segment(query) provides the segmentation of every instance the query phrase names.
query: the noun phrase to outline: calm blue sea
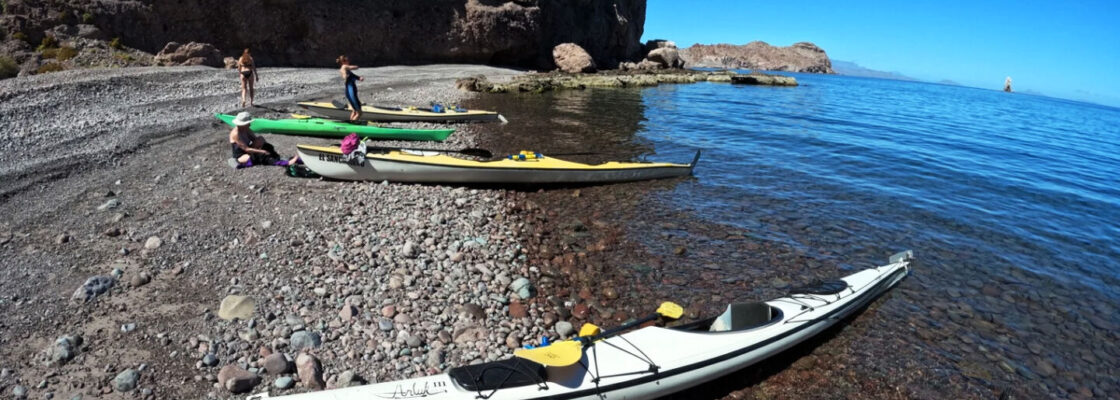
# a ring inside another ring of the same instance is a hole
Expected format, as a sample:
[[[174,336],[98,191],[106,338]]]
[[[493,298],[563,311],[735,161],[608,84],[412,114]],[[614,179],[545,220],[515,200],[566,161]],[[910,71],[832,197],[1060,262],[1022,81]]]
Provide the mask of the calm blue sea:
[[[912,248],[919,258],[912,274],[869,319],[874,329],[853,331],[853,356],[843,362],[860,366],[861,379],[876,381],[922,366],[927,389],[959,386],[966,375],[969,388],[948,390],[955,396],[997,397],[1005,386],[1023,390],[1023,398],[1068,397],[1073,391],[1114,398],[1120,387],[1114,375],[1120,359],[1120,289],[1120,122],[1120,109],[1022,94],[934,84],[811,74],[796,74],[800,87],[737,86],[725,83],[670,84],[647,88],[603,89],[483,96],[475,107],[501,109],[510,124],[478,126],[486,145],[500,153],[527,149],[584,162],[640,159],[686,163],[697,149],[704,152],[692,178],[619,184],[539,193],[561,227],[577,217],[587,223],[624,227],[626,241],[603,256],[599,270],[626,289],[629,303],[661,295],[699,307],[717,296],[759,300],[782,294],[782,286],[884,263],[891,253]],[[656,262],[656,280],[646,280],[643,264]]]
[[[743,228],[815,253],[816,249],[837,249],[848,254],[863,246],[918,248],[946,260],[974,260],[944,267],[936,273],[951,273],[954,269],[1012,266],[1080,287],[1086,286],[1115,299],[1120,260],[1120,109],[1031,95],[935,84],[824,75],[794,74],[802,86],[793,88],[744,86],[710,83],[658,86],[640,92],[645,116],[636,137],[653,145],[657,159],[682,160],[697,148],[707,152],[695,172],[696,180],[679,185],[662,199],[669,205],[694,210],[694,215]]]

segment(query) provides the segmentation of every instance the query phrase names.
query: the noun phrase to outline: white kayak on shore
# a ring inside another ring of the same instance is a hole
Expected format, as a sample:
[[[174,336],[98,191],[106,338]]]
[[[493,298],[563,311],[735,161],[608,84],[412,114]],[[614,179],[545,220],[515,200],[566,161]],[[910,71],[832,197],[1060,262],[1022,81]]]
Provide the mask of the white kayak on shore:
[[[603,334],[584,341],[574,340],[557,342],[545,347],[515,352],[520,357],[451,369],[446,374],[346,388],[276,397],[289,400],[446,399],[491,399],[496,400],[553,399],[650,399],[681,391],[749,366],[802,342],[866,306],[908,275],[914,253],[907,251],[892,256],[888,265],[868,269],[834,280],[791,290],[787,296],[759,303],[739,303],[730,305],[725,313],[718,316],[670,328],[651,326],[612,336]],[[571,360],[563,360],[563,353],[570,349],[578,349]],[[248,397],[254,400],[274,398],[264,393]],[[556,357],[549,353],[549,348],[556,348]],[[541,354],[557,360],[540,359]]]
[[[339,147],[297,145],[298,154],[309,169],[322,176],[334,179],[430,183],[523,184],[586,184],[633,181],[688,176],[699,158],[699,151],[690,164],[630,162],[611,162],[593,165],[567,161],[534,153],[490,161],[477,161],[448,156],[442,151],[414,151],[406,149],[369,152],[362,160],[355,162],[344,156]]]

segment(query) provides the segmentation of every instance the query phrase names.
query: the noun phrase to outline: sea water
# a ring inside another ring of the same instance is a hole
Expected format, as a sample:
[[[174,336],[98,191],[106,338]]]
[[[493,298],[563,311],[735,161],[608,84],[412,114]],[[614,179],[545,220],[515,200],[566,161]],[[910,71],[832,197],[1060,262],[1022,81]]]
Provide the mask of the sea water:
[[[1120,396],[1120,383],[1111,372],[1119,368],[1120,288],[1120,109],[1032,95],[927,83],[795,73],[798,87],[741,86],[724,83],[670,84],[646,88],[598,89],[482,96],[473,106],[500,110],[511,123],[477,127],[484,145],[512,153],[526,149],[577,161],[635,160],[689,162],[697,149],[703,154],[692,178],[611,185],[575,191],[542,192],[539,199],[556,198],[558,225],[574,218],[622,227],[628,240],[641,244],[643,254],[621,254],[610,260],[610,268],[649,271],[645,259],[661,259],[658,280],[611,277],[637,301],[656,295],[699,305],[711,299],[761,300],[782,294],[782,287],[885,263],[889,254],[911,248],[919,257],[912,276],[891,293],[871,320],[874,329],[849,333],[854,358],[843,360],[860,379],[881,380],[883,376],[906,376],[912,365],[923,365],[924,374],[909,394],[951,393],[968,397],[1013,387],[1031,397],[1066,396],[1075,391]],[[834,382],[807,389],[811,393],[845,387]],[[983,384],[962,386],[961,375]],[[745,385],[732,378],[726,391]]]
[[[865,245],[894,244],[938,252],[944,251],[976,253],[975,269],[1007,264],[1120,299],[1116,286],[1120,260],[1120,109],[1038,96],[927,83],[822,75],[795,74],[801,86],[790,88],[717,84],[667,85],[641,90],[645,119],[637,132],[638,139],[651,141],[658,157],[682,159],[698,148],[707,153],[695,172],[698,179],[681,185],[665,199],[668,203],[700,208],[694,215],[746,227],[758,227],[771,215],[797,215],[801,225],[841,229],[847,234],[829,238],[805,237],[763,230],[758,233],[813,251],[826,248],[841,257]]]

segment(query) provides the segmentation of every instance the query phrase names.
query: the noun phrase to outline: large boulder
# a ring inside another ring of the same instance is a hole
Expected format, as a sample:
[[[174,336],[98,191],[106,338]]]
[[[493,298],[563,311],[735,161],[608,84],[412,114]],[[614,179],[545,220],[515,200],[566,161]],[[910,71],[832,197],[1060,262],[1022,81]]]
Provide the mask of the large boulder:
[[[175,42],[169,42],[163,48],[155,57],[155,62],[159,65],[165,66],[186,65],[200,65],[214,67],[224,67],[223,58],[220,51],[211,44],[192,42],[186,44],[182,44]]]
[[[647,60],[655,62],[666,68],[683,68],[685,64],[683,60],[679,55],[678,49],[674,47],[661,47],[650,51],[646,58]]]
[[[570,73],[594,72],[596,68],[595,62],[587,52],[581,47],[573,43],[564,43],[554,47],[552,54],[556,65],[559,70]]]

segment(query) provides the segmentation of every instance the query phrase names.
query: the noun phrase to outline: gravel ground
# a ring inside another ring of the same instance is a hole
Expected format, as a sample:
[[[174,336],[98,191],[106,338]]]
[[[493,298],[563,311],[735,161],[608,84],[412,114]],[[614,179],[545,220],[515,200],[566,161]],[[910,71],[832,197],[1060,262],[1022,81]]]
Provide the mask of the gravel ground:
[[[0,151],[0,214],[0,286],[0,394],[36,398],[229,398],[231,391],[287,393],[432,374],[453,366],[496,359],[525,342],[550,332],[558,316],[536,301],[534,285],[550,279],[527,265],[520,242],[525,226],[521,192],[435,186],[337,182],[286,177],[280,168],[268,167],[234,170],[226,166],[228,129],[209,114],[238,111],[237,82],[232,72],[206,68],[178,67],[73,71],[0,81]],[[454,89],[453,78],[478,74],[503,80],[519,72],[482,66],[439,66],[370,68],[360,86],[365,102],[426,104],[429,100],[456,102],[466,95]],[[254,115],[276,117],[295,110],[297,100],[340,98],[341,82],[331,69],[263,69]],[[471,146],[486,124],[462,124],[449,141],[421,146]],[[292,154],[296,143],[314,139],[268,136],[282,154]],[[240,314],[233,296],[246,296],[251,314]]]

